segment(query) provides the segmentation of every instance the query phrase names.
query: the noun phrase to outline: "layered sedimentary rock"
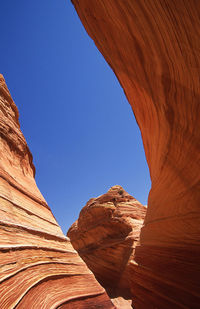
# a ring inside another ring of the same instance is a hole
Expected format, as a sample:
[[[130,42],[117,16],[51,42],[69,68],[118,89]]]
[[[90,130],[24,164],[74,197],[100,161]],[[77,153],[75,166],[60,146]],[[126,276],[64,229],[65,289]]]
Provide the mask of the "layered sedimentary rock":
[[[87,31],[117,76],[132,107],[141,132],[152,183],[148,201],[148,208],[144,227],[142,228],[140,244],[136,250],[135,262],[132,263],[131,275],[132,281],[132,296],[136,308],[199,308],[200,302],[200,270],[199,266],[200,250],[200,134],[200,39],[200,2],[195,0],[147,0],[103,0],[99,1],[81,0],[72,0],[74,5]]]
[[[140,232],[146,212],[146,208],[128,193],[120,186],[114,186],[106,193],[96,198],[90,199],[80,213],[78,220],[72,225],[67,234],[69,237],[73,246],[85,262],[100,283],[106,290],[111,298],[115,298],[121,296],[127,299],[130,298],[130,292],[129,273],[130,261],[133,260],[134,250],[139,238]]]
[[[32,161],[32,157],[20,128],[18,118],[18,112],[6,86],[3,76],[0,74],[0,309],[17,308],[78,308],[114,308],[104,289],[98,283],[92,274],[78,255],[73,248],[69,240],[63,234],[43,197],[37,187],[34,178],[35,170]]]

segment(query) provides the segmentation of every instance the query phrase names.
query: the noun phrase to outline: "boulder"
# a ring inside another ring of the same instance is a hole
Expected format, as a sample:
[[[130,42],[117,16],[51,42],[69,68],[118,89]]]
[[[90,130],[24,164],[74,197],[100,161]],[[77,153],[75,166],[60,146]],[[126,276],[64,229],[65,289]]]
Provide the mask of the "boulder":
[[[131,297],[129,271],[130,263],[133,259],[136,245],[139,239],[140,232],[146,212],[146,208],[120,186],[116,185],[109,189],[108,192],[96,198],[92,198],[87,202],[86,206],[82,208],[78,220],[72,225],[67,234],[69,237],[73,246],[90,269],[94,274],[100,284],[104,287],[111,298],[122,297],[129,300]]]

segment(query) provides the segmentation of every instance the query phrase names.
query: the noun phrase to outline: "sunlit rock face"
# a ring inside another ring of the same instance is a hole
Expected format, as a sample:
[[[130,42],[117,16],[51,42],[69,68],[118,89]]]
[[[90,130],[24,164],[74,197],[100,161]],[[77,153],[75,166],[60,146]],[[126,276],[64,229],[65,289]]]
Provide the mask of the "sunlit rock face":
[[[98,283],[92,274],[78,255],[73,248],[69,240],[63,234],[48,206],[37,187],[34,178],[35,170],[32,161],[32,157],[20,128],[18,120],[18,112],[5,83],[3,76],[0,74],[0,309],[23,308],[33,308],[37,309],[42,308],[114,308],[104,289]]]
[[[140,128],[152,182],[152,186],[148,201],[148,209],[144,226],[141,233],[141,242],[136,251],[135,261],[132,266],[131,276],[132,280],[132,296],[136,308],[199,308],[200,300],[200,271],[199,267],[200,249],[200,133],[200,78],[199,74],[200,64],[200,1],[170,0],[103,0],[99,1],[81,0],[73,0],[74,5],[87,31],[117,76],[133,109],[137,121]]]
[[[130,195],[120,186],[114,186],[106,193],[96,198],[90,199],[86,205],[81,211],[78,220],[72,225],[67,234],[70,239],[72,244],[82,258],[100,283],[106,290],[111,298],[115,298],[121,296],[127,299],[131,298],[129,276],[130,261],[133,260],[134,252],[136,244],[139,238],[140,232],[146,212],[146,208],[134,198]]]

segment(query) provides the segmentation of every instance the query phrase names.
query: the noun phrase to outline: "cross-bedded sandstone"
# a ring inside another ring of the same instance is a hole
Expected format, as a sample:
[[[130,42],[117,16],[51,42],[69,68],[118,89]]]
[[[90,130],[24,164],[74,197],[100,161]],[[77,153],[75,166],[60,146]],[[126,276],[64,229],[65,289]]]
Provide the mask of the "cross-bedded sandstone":
[[[16,308],[23,309],[27,308],[34,309],[73,308],[115,308],[104,290],[98,283],[92,274],[72,246],[68,238],[64,236],[49,207],[38,189],[34,178],[35,170],[32,160],[32,156],[20,128],[18,118],[18,110],[11,97],[2,75],[0,75],[0,309],[7,309]]]
[[[78,219],[71,227],[67,233],[74,247],[98,280],[105,289],[111,298],[123,297],[127,299],[131,298],[129,274],[130,263],[133,259],[136,245],[139,239],[140,232],[146,213],[146,208],[120,186],[113,187],[106,193],[96,198],[90,199],[81,211]]]
[[[83,24],[98,48],[112,68],[124,90],[130,104],[132,108],[141,131],[146,157],[149,167],[152,183],[148,201],[148,208],[144,226],[141,233],[140,245],[136,249],[135,262],[132,263],[132,296],[136,308],[199,308],[200,300],[200,271],[199,267],[200,247],[200,136],[200,25],[200,2],[196,0],[103,0],[99,1],[83,0],[72,0],[74,5]]]

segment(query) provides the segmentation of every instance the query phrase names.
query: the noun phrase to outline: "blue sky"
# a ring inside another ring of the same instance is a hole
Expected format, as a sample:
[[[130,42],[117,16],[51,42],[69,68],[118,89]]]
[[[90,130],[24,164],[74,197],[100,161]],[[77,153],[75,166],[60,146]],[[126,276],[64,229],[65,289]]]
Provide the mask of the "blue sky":
[[[150,179],[143,148],[141,136],[130,106],[114,74],[85,31],[70,0],[23,0],[17,1],[8,0],[2,1],[0,14],[1,40],[0,71],[4,76],[12,96],[19,110],[21,127],[34,158],[34,163],[36,167],[36,181],[38,186],[52,210],[64,233],[77,218],[81,209],[89,199],[105,193],[111,186],[119,184],[142,203],[147,205],[147,199],[150,188]]]

